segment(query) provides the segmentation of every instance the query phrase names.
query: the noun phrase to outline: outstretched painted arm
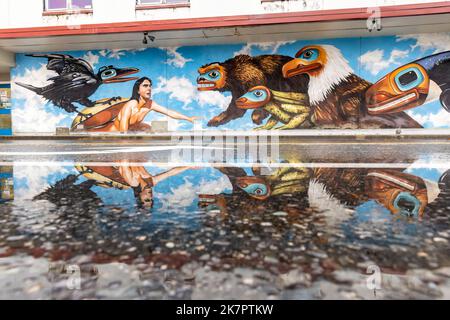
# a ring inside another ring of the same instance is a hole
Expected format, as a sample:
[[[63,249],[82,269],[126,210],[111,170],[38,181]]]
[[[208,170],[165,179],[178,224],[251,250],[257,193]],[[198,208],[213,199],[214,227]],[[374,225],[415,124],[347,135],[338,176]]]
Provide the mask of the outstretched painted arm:
[[[155,186],[156,185],[160,182],[170,177],[175,176],[185,171],[194,168],[192,167],[187,166],[185,167],[179,167],[173,168],[167,171],[157,175],[153,176],[153,180]]]
[[[163,107],[158,104],[154,102],[153,102],[152,106],[152,110],[168,116],[174,119],[183,120],[184,120],[188,121],[192,123],[199,117],[189,117],[182,114],[173,110]]]

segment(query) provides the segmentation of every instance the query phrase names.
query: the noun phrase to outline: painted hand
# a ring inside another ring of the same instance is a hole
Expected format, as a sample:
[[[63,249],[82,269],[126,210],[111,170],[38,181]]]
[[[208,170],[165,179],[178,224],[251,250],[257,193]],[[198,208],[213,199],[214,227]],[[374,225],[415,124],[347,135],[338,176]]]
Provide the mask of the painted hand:
[[[190,117],[186,120],[188,121],[192,123],[193,123],[197,120],[201,119],[201,117],[195,116],[191,117]]]

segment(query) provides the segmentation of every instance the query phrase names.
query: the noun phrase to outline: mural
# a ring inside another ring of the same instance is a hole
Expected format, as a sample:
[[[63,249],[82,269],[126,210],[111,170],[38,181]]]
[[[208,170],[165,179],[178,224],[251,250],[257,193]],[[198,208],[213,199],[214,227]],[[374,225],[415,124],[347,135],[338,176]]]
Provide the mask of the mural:
[[[53,132],[57,126],[70,127],[72,131],[105,132],[153,132],[157,121],[168,123],[168,131],[199,129],[262,130],[290,130],[310,128],[324,129],[331,128],[353,129],[366,128],[449,128],[448,112],[450,108],[450,36],[446,34],[425,34],[420,35],[317,40],[171,48],[152,48],[136,50],[108,50],[81,52],[17,55],[17,67],[12,70],[12,91],[13,127],[15,132]]]
[[[9,84],[0,84],[0,135],[8,136],[12,134],[11,123],[11,104],[10,100],[11,96],[11,90]]]

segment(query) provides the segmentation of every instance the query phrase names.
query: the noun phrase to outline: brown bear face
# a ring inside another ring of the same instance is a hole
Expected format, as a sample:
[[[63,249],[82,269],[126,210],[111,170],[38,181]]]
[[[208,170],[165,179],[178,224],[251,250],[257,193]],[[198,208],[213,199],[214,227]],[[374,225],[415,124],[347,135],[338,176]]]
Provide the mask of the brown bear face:
[[[212,64],[199,68],[198,72],[200,74],[197,79],[198,89],[200,91],[206,91],[219,90],[224,88],[226,84],[226,79],[227,75],[226,71],[224,67],[218,63],[212,63]]]

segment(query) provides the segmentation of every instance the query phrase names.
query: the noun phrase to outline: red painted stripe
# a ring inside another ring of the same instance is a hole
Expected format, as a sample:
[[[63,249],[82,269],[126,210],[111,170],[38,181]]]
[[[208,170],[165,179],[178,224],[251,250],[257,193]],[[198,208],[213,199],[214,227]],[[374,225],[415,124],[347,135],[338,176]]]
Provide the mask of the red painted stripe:
[[[2,29],[0,31],[0,39],[9,39],[38,37],[61,36],[80,35],[103,34],[154,31],[162,31],[196,29],[230,27],[251,26],[281,24],[296,23],[341,21],[350,20],[365,20],[371,15],[367,12],[367,8],[349,8],[351,9],[323,10],[300,12],[232,16],[182,19],[139,21],[135,22],[98,24],[82,25],[79,29],[68,28],[68,26],[60,26]],[[450,1],[427,3],[410,5],[390,6],[381,7],[381,16],[386,18],[441,14],[450,14]]]

